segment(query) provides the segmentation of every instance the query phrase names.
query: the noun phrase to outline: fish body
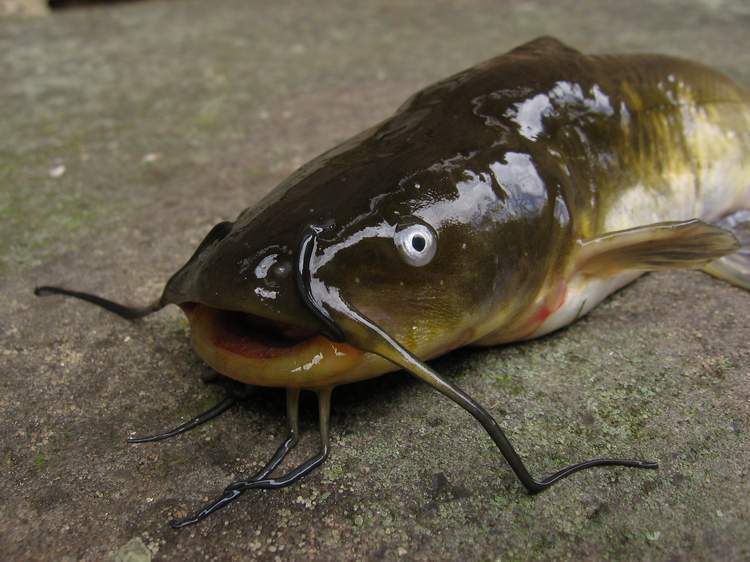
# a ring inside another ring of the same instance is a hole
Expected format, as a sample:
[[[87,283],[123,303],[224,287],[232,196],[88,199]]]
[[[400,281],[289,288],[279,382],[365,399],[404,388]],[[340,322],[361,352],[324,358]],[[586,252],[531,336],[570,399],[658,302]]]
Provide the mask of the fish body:
[[[128,319],[141,318],[169,304],[178,304],[189,317],[194,350],[217,372],[245,383],[287,388],[288,436],[268,463],[252,477],[231,483],[222,494],[192,516],[171,522],[177,528],[194,524],[251,489],[275,489],[292,484],[324,462],[329,452],[329,414],[333,387],[401,368],[427,383],[471,414],[484,428],[528,492],[534,495],[573,473],[596,466],[622,466],[655,470],[657,462],[617,458],[593,459],[569,465],[540,480],[534,479],[492,415],[470,396],[430,368],[424,361],[465,345],[489,345],[537,337],[571,323],[611,293],[647,271],[675,268],[698,268],[750,290],[750,99],[746,91],[711,69],[683,60],[652,55],[588,56],[550,38],[540,38],[419,91],[391,117],[306,164],[235,221],[215,225],[186,264],[171,277],[159,299],[146,307],[129,307],[92,294],[51,286],[36,287],[36,295],[61,294],[87,300]],[[272,476],[298,440],[300,389],[318,393],[320,452],[281,476]],[[238,398],[232,394],[208,411],[170,431],[130,440],[136,442],[161,440],[185,432],[227,410]]]
[[[336,342],[319,334],[320,325],[301,300],[291,275],[301,230],[312,224],[321,228],[314,280],[333,308],[348,301],[422,360],[467,345],[490,345],[544,335],[581,317],[606,296],[650,268],[610,267],[608,271],[580,273],[577,263],[583,244],[606,234],[667,221],[714,220],[750,205],[750,99],[746,91],[718,72],[690,61],[654,55],[587,56],[551,38],[541,38],[417,92],[390,118],[302,166],[255,207],[210,234],[193,257],[168,283],[162,301],[181,304],[191,320],[194,348],[217,371],[250,384],[308,388],[351,382],[393,370],[399,367],[350,343]],[[433,230],[439,245],[434,259],[422,268],[403,263],[393,242],[395,231],[413,222]],[[271,321],[284,330],[317,335],[264,344],[241,332],[242,317]],[[228,323],[226,310],[238,313]]]

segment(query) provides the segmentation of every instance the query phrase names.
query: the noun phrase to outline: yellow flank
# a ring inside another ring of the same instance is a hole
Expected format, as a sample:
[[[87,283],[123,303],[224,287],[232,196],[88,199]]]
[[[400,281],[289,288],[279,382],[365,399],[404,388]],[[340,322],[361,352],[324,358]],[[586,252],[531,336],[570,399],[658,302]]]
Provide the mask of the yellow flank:
[[[631,85],[629,81],[622,81],[622,89],[627,99],[629,106],[635,111],[642,111],[644,107],[642,99],[640,95],[635,88]]]
[[[635,144],[637,149],[623,152],[623,162],[638,180],[631,185],[622,187],[603,212],[600,232],[616,231],[652,223],[700,218],[710,222],[747,204],[748,192],[750,185],[750,159],[739,135],[744,126],[750,130],[750,111],[745,103],[738,102],[696,103],[690,87],[677,80],[673,94],[679,102],[673,107],[648,110],[641,116],[642,126],[651,142]]]

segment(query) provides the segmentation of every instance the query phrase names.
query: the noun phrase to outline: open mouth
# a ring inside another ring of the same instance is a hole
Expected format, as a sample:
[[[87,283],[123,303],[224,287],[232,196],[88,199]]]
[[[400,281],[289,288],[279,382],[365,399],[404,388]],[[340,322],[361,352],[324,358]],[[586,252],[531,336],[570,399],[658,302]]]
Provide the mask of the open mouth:
[[[362,352],[344,343],[334,342],[317,332],[257,315],[214,308],[198,303],[185,303],[180,305],[190,321],[193,346],[200,357],[213,368],[230,377],[246,383],[264,386],[297,386],[306,388],[326,384],[343,371],[350,370],[361,361]]]
[[[251,314],[241,312],[217,309],[198,304],[191,304],[191,314],[197,314],[200,318],[209,317],[213,324],[213,342],[223,349],[242,356],[255,359],[276,357],[293,354],[300,345],[316,336],[317,332]]]

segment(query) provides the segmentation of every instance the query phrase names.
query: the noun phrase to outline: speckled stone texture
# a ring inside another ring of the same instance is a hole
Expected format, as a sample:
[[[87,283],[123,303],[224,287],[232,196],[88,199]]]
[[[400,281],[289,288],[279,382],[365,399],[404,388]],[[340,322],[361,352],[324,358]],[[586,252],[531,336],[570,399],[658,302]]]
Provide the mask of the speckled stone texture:
[[[631,455],[660,460],[659,472],[607,469],[581,473],[536,498],[527,496],[489,440],[467,414],[403,373],[340,389],[334,393],[332,455],[325,467],[292,489],[250,494],[197,527],[175,532],[166,521],[201,504],[234,478],[251,472],[270,456],[284,432],[283,392],[259,390],[240,408],[186,436],[158,444],[128,446],[125,436],[171,427],[220,398],[220,389],[200,383],[207,370],[190,350],[185,320],[171,308],[134,325],[81,302],[34,298],[30,289],[39,283],[60,283],[137,303],[149,302],[215,221],[234,218],[307,159],[386,116],[418,88],[541,34],[552,34],[588,52],[654,51],[697,58],[750,85],[750,8],[745,0],[618,2],[415,1],[280,3],[258,0],[184,0],[72,11],[42,19],[0,19],[0,441],[3,477],[0,483],[0,557],[3,561],[408,559],[553,560],[747,560],[750,556],[750,294],[694,271],[649,275],[616,295],[569,329],[535,342],[493,349],[460,351],[432,363],[492,410],[537,474],[594,455]],[[316,444],[315,403],[303,401],[304,439],[294,461],[312,452]]]

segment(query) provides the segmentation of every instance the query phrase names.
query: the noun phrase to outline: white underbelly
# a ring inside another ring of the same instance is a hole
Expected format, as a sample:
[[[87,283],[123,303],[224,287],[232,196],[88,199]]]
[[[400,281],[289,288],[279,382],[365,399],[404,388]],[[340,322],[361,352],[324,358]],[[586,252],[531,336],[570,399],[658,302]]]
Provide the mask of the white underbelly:
[[[568,283],[563,303],[557,310],[548,316],[545,320],[528,338],[535,338],[546,334],[568,325],[586,314],[609,295],[631,282],[644,273],[643,271],[629,271],[619,275],[606,278],[597,278],[579,275],[574,276]]]

